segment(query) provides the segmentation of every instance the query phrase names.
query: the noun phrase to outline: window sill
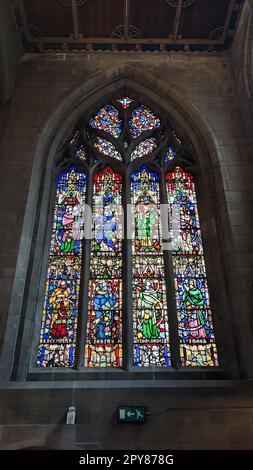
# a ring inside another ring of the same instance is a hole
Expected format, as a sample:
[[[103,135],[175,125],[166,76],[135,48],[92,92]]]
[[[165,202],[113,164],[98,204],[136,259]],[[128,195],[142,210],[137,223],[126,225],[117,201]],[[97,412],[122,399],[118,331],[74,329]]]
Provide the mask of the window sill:
[[[39,369],[34,368],[28,373],[27,380],[32,382],[35,381],[46,381],[50,382],[67,381],[79,381],[90,382],[94,381],[98,383],[105,381],[122,382],[137,382],[137,383],[145,381],[155,383],[156,381],[167,382],[174,381],[178,382],[190,380],[190,381],[215,380],[227,380],[227,374],[219,367],[213,368],[180,368],[179,370],[171,369],[150,368],[144,369],[138,369],[133,368],[129,370],[118,369],[110,370],[102,368],[100,370],[88,369],[83,370],[69,369],[65,370],[59,369]]]

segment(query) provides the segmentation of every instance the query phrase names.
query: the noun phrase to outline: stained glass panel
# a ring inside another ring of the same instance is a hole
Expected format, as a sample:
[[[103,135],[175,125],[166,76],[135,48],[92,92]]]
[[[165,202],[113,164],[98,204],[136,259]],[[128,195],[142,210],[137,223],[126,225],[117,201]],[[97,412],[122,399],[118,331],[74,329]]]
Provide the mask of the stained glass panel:
[[[96,142],[94,143],[94,147],[99,150],[99,151],[105,155],[110,156],[108,157],[114,158],[118,160],[121,160],[121,156],[120,152],[117,151],[114,145],[110,142],[102,138],[98,137]]]
[[[159,254],[161,251],[161,234],[160,225],[159,194],[159,182],[157,174],[155,172],[151,172],[144,164],[139,171],[132,174],[131,178],[132,200],[134,214],[134,227],[135,235],[133,245],[133,250],[134,254]]]
[[[131,115],[131,118],[129,124],[130,131],[133,137],[136,138],[143,132],[149,130],[153,130],[159,128],[161,124],[160,119],[156,116],[154,114],[150,109],[142,105],[140,105],[135,108]]]
[[[86,155],[85,150],[82,144],[76,151],[75,153],[75,157],[81,160],[85,161],[86,159]]]
[[[117,99],[117,101],[121,104],[124,109],[127,109],[129,106],[134,100],[132,100],[132,99],[128,97],[124,97],[124,98]]]
[[[134,214],[135,237],[133,241],[133,314],[134,350],[134,366],[139,367],[165,367],[170,366],[169,333],[166,291],[164,275],[164,263],[161,245],[159,181],[157,174],[143,165],[139,171],[133,173],[131,177],[131,186],[132,202],[134,209]]]
[[[173,252],[174,284],[175,282],[177,312],[179,327],[180,349],[180,353],[183,366],[218,366],[218,360],[217,351],[215,342],[206,273],[202,242],[193,176],[182,169],[178,167],[172,172],[167,174],[166,179],[171,218],[172,217],[173,205],[179,205],[180,209],[180,234],[178,240],[178,246]]]
[[[131,160],[135,160],[136,158],[140,158],[149,154],[152,153],[157,146],[155,138],[151,137],[153,138],[146,139],[139,144],[132,153],[131,156]]]
[[[93,209],[94,213],[93,224],[93,234],[90,268],[88,311],[85,357],[85,367],[122,367],[122,276],[121,229],[121,214],[116,212],[121,204],[122,184],[122,178],[119,173],[113,172],[111,168],[107,166],[105,170],[95,174],[94,179]]]
[[[174,151],[173,147],[169,146],[169,147],[166,153],[164,158],[164,162],[167,163],[174,160],[177,155],[178,154]]]
[[[70,367],[74,365],[76,341],[78,305],[82,253],[81,236],[83,225],[83,215],[82,208],[85,203],[86,181],[86,174],[78,171],[73,165],[67,172],[60,174],[58,178],[56,199],[55,204],[53,229],[51,239],[50,254],[48,272],[40,338],[39,351],[37,365],[44,367]],[[77,225],[81,228],[79,232],[74,229]],[[79,206],[82,210],[74,210]]]
[[[90,118],[89,123],[93,128],[97,129],[102,130],[107,133],[108,133],[116,138],[118,138],[121,133],[122,129],[122,122],[120,119],[118,110],[109,104],[104,107],[100,109],[94,117]]]
[[[161,279],[164,277],[163,268],[164,270],[163,258],[159,256],[155,256],[155,258],[152,253],[150,256],[146,255],[147,256],[140,255],[142,256],[135,255],[134,261],[135,263],[135,277],[138,278],[154,278]]]

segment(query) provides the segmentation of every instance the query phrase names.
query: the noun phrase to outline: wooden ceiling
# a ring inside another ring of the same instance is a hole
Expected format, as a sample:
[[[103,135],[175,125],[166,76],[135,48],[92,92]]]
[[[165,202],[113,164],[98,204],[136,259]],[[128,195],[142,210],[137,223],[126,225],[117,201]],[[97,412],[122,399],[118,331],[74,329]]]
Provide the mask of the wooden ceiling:
[[[15,16],[17,26],[20,32],[25,51],[45,51],[97,50],[188,51],[201,51],[226,50],[230,47],[243,4],[245,0],[9,0]]]

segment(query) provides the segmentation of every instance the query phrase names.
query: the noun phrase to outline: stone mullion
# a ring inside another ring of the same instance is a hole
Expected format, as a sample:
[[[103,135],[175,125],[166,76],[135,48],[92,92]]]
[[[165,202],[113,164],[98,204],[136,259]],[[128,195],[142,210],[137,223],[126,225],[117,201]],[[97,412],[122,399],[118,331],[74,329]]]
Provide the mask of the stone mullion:
[[[88,295],[89,285],[90,271],[91,249],[91,240],[85,236],[84,237],[82,243],[82,265],[81,269],[80,290],[79,298],[78,321],[77,337],[76,348],[76,368],[79,369],[84,367],[84,362],[85,346],[87,339],[88,306]],[[93,205],[93,173],[91,169],[89,171],[87,184],[86,189],[86,205],[92,209]],[[85,217],[84,224],[84,228],[86,227],[87,221]],[[90,222],[92,227],[92,219]],[[88,229],[89,232],[89,226]]]
[[[128,370],[132,367],[133,361],[133,311],[132,304],[133,306],[132,283],[132,240],[128,238],[129,232],[127,212],[131,203],[131,191],[129,179],[129,174],[124,180],[122,204],[124,212],[124,236],[122,253],[123,269],[123,308],[122,312],[123,330],[123,361],[124,367]]]
[[[170,347],[171,357],[171,361],[172,367],[177,369],[181,367],[180,350],[180,344],[178,330],[178,324],[176,302],[176,295],[174,283],[174,273],[173,266],[172,251],[163,249],[164,263],[165,276],[167,299],[167,303],[169,326]],[[163,234],[163,227],[166,228],[164,216],[168,217],[168,225],[170,228],[170,217],[169,210],[167,193],[166,189],[165,176],[164,171],[160,178],[160,198],[161,204],[167,205],[168,210],[163,211],[161,219],[162,229]],[[163,240],[163,243],[171,243],[171,240]]]

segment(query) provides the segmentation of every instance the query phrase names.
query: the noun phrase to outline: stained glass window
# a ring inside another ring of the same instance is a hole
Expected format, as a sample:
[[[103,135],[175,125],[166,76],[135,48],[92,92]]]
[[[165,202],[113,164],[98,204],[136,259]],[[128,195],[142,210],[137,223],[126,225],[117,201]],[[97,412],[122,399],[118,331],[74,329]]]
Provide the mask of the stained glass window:
[[[112,105],[106,105],[105,107],[101,108],[95,116],[90,119],[89,124],[93,127],[97,129],[102,130],[105,132],[110,134],[116,138],[118,138],[121,133],[122,129],[122,121],[120,120],[119,113]]]
[[[158,114],[132,97],[127,95],[119,97],[94,112],[88,120],[82,119],[69,142],[69,147],[63,160],[57,183],[42,320],[37,366],[94,369],[146,368],[211,367],[218,366],[218,356],[216,347],[198,210],[193,176],[182,167],[194,168],[194,159],[185,151],[183,141]],[[169,214],[169,226],[172,231],[176,207],[179,211],[179,228],[174,237],[172,251],[168,252],[164,240],[168,240],[163,231],[165,225],[162,219],[162,205],[168,199],[166,222]],[[93,217],[92,225],[86,212],[85,203],[88,199]],[[92,228],[92,239],[83,237],[89,224]],[[130,205],[132,221],[123,216]],[[133,230],[129,232],[129,222]]]
[[[149,170],[146,166],[142,166],[140,170],[131,175],[131,191],[135,225],[135,235],[133,245],[133,309],[134,365],[138,367],[170,366],[169,334],[164,266],[161,243],[161,235],[159,183],[158,175],[154,172]]]
[[[121,154],[117,151],[115,147],[111,142],[107,141],[106,140],[99,137],[98,137],[96,143],[95,141],[94,147],[99,150],[99,151],[105,155],[112,157],[110,158],[115,158],[119,160],[121,160]]]
[[[136,138],[143,132],[146,131],[156,129],[160,127],[160,121],[159,117],[154,114],[150,109],[142,105],[138,106],[133,110],[129,124],[130,131],[133,137]]]
[[[75,157],[81,160],[84,160],[85,162],[86,158],[85,150],[82,144],[76,151],[75,153]]]
[[[167,163],[174,160],[177,154],[176,153],[174,149],[172,148],[174,147],[169,146],[167,152],[165,153],[164,162]]]
[[[86,188],[86,174],[78,171],[73,165],[67,172],[61,173],[58,178],[56,199],[54,213],[54,219],[50,251],[46,290],[41,329],[38,362],[38,366],[47,367],[72,367],[74,363],[76,343],[77,323],[80,278],[82,255],[82,247],[80,238],[75,232],[75,226],[82,217],[82,212],[74,210],[79,206],[84,204]]]
[[[153,138],[146,139],[141,142],[135,149],[132,153],[131,158],[131,160],[136,160],[134,159],[139,158],[149,154],[152,153],[157,146],[156,143],[155,138],[151,137]]]
[[[172,256],[173,260],[174,278],[176,294],[176,303],[179,328],[180,348],[181,361],[183,366],[214,366],[218,365],[217,351],[216,349],[209,296],[199,220],[193,176],[178,166],[174,171],[167,174],[166,179],[170,210],[171,217],[172,217],[173,205],[179,205],[180,209],[180,228],[179,237],[177,241],[178,245],[174,251]]]
[[[118,208],[121,204],[122,178],[120,174],[112,171],[111,167],[106,167],[104,171],[96,173],[94,177],[94,195],[93,199],[94,221],[90,268],[87,332],[87,338],[85,352],[85,367],[121,367],[122,363],[122,248],[120,216],[117,212]]]

